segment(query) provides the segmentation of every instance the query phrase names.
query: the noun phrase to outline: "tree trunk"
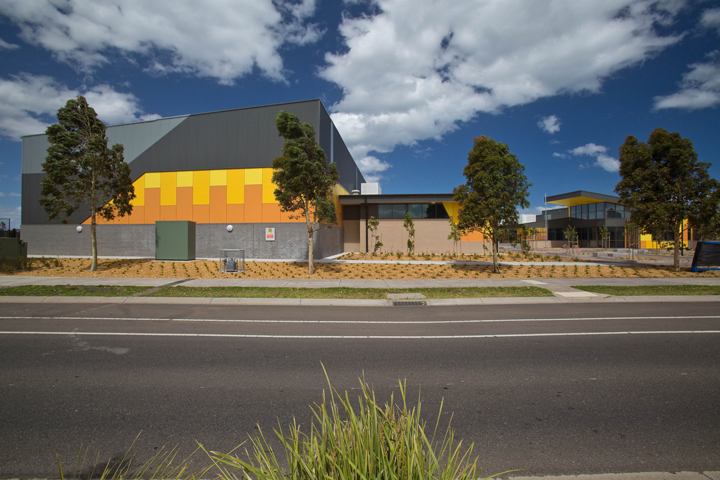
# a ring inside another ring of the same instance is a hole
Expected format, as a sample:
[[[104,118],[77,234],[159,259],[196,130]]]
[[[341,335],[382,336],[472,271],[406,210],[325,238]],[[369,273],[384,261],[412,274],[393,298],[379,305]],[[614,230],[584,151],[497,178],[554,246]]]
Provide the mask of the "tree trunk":
[[[91,246],[92,259],[91,272],[95,272],[97,269],[97,247],[96,226],[96,222],[95,211],[93,210],[91,214],[91,242],[92,248]]]
[[[680,229],[682,228],[682,224],[678,225],[675,225],[673,230],[674,238],[674,268],[676,272],[680,271],[680,260],[679,258],[680,244],[682,241],[682,237],[680,233]]]
[[[492,249],[493,261],[494,273],[500,273],[499,269],[498,256],[498,241],[496,238],[495,234],[493,233],[491,241]]]
[[[310,222],[309,211],[309,206],[306,206],[305,211],[306,223],[308,234],[308,245],[309,249],[308,254],[308,269],[309,275],[313,275],[314,271],[313,258],[313,244],[314,222]]]

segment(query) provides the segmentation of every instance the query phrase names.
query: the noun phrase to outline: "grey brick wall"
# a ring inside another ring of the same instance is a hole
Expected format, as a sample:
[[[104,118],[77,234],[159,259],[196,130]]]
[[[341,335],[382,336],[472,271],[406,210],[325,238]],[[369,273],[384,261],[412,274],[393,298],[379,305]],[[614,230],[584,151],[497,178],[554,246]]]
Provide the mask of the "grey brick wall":
[[[80,234],[76,230],[77,225],[21,225],[21,238],[28,243],[28,255],[68,255],[91,256],[91,225],[83,225],[83,230]],[[129,256],[154,257],[155,243],[155,225],[97,225],[98,256]]]
[[[196,258],[218,258],[220,248],[240,248],[245,250],[246,258],[287,259],[301,259],[307,257],[307,231],[304,223],[293,223],[261,224],[233,224],[233,232],[226,232],[227,224],[197,224],[196,229]],[[90,225],[84,225],[81,233],[76,232],[76,225],[22,225],[21,238],[28,243],[28,254],[52,256],[57,255],[91,256]],[[133,256],[155,258],[155,224],[147,225],[98,225],[98,255],[103,256]],[[321,258],[343,252],[343,229],[335,226],[328,228],[323,227],[315,233],[314,254],[315,258]],[[265,227],[275,227],[277,240],[273,242],[264,241]]]

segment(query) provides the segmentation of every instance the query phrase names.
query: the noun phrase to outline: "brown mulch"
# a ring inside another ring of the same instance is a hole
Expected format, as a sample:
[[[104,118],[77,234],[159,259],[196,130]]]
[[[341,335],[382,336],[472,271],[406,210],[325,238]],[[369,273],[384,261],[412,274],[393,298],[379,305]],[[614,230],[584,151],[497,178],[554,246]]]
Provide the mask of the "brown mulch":
[[[501,274],[492,274],[492,266],[478,265],[425,265],[371,264],[315,264],[316,273],[309,277],[307,263],[275,262],[248,262],[244,273],[220,273],[217,261],[192,261],[188,262],[158,261],[143,259],[99,259],[97,272],[89,272],[91,259],[74,259],[52,258],[47,259],[33,259],[31,269],[15,271],[0,271],[1,275],[112,278],[261,278],[269,279],[282,278],[359,279],[440,279],[535,278],[641,278],[686,277],[691,278],[720,277],[720,271],[693,273],[686,269],[676,273],[668,266],[636,266],[630,267],[566,265],[501,266]]]

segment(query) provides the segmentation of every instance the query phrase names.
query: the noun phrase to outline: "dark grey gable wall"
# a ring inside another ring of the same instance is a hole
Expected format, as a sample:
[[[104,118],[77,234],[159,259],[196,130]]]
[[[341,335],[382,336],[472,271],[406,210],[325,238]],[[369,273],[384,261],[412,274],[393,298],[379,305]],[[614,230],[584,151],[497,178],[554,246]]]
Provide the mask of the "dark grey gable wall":
[[[266,106],[192,115],[135,159],[131,164],[133,181],[148,172],[231,169],[248,168],[270,168],[275,158],[281,155],[284,139],[278,135],[275,122],[278,113],[283,110],[296,114],[301,121],[312,124],[317,131],[319,124],[320,100]]]

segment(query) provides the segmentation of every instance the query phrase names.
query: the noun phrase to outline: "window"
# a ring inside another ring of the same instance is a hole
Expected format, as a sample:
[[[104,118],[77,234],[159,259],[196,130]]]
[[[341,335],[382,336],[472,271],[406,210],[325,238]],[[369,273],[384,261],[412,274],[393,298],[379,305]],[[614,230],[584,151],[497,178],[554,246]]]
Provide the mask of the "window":
[[[588,207],[589,211],[588,212],[588,219],[592,219],[590,220],[596,219],[596,204],[592,204],[588,205]]]
[[[600,203],[596,204],[597,215],[596,218],[599,219],[604,219],[605,217],[604,210],[605,204],[603,203]]]
[[[425,204],[409,204],[408,207],[408,212],[412,219],[420,219],[424,218],[425,208]]]
[[[587,220],[588,218],[588,205],[581,205],[581,217],[583,220]]]
[[[381,219],[391,219],[392,217],[393,211],[393,207],[392,205],[384,204],[380,204],[378,207],[378,218]]]
[[[392,218],[397,219],[404,219],[406,215],[406,208],[407,208],[406,204],[394,204],[396,205],[392,205]]]

